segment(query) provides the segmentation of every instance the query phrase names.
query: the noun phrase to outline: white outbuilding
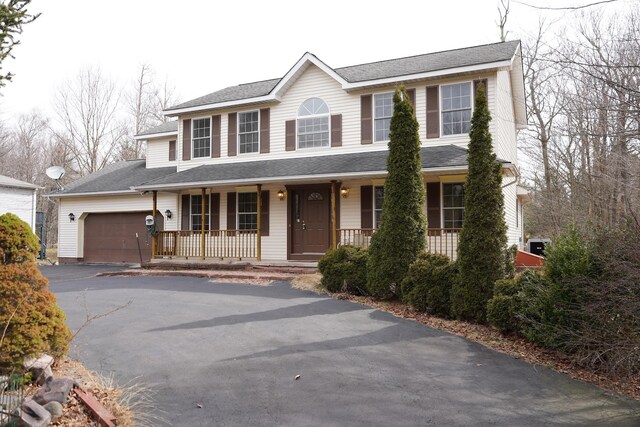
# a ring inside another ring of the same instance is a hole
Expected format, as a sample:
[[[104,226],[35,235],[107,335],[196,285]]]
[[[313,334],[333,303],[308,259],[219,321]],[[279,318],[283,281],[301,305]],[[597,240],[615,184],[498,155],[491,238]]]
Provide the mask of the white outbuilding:
[[[34,232],[36,227],[36,194],[38,186],[30,183],[11,178],[6,176],[0,175],[0,215],[7,213],[14,214],[24,221],[28,223]]]

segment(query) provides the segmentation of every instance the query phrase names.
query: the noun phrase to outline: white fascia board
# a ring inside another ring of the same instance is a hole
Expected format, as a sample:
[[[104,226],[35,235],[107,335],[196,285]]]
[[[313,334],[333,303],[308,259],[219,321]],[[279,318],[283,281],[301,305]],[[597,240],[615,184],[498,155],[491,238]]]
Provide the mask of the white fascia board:
[[[451,68],[443,70],[437,70],[433,71],[386,78],[382,79],[370,80],[352,83],[346,83],[341,87],[346,91],[358,89],[371,86],[380,86],[389,85],[400,82],[419,80],[458,74],[490,70],[505,67],[510,67],[512,62],[511,60],[494,62],[462,67]]]
[[[181,109],[164,110],[163,112],[165,116],[172,117],[187,113],[203,111],[207,110],[238,106],[248,104],[261,103],[273,101],[277,101],[281,100],[272,93],[263,96],[230,101],[220,103],[206,104],[198,106],[179,108]]]
[[[139,192],[131,189],[129,190],[99,192],[72,193],[57,194],[55,193],[51,194],[47,194],[46,197],[51,198],[63,198],[80,197],[101,196],[124,195],[134,195],[139,193]]]
[[[166,132],[157,133],[149,134],[138,135],[134,136],[135,141],[136,140],[146,140],[156,138],[171,136],[177,136],[178,132],[176,131],[170,131]]]

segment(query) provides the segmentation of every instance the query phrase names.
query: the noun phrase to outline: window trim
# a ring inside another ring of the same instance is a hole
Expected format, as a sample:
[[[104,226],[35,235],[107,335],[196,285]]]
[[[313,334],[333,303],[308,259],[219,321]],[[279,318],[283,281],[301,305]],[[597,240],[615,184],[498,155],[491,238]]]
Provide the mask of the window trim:
[[[193,200],[192,202],[193,197],[201,197],[201,194],[189,194],[189,230],[194,231],[203,231],[201,230],[194,230],[193,225],[193,216],[196,214],[193,214]],[[205,213],[205,221],[208,216],[209,219],[207,223],[208,227],[204,231],[211,231],[211,193],[206,193],[205,195],[208,199],[207,209],[209,214]]]
[[[440,84],[438,87],[439,103],[438,107],[439,111],[439,126],[440,138],[458,138],[461,136],[468,136],[468,133],[462,133],[456,134],[444,135],[443,130],[443,121],[442,116],[444,112],[442,106],[443,101],[442,90],[443,86],[449,86],[461,84],[465,83],[469,83],[471,87],[471,98],[470,102],[471,106],[471,119],[473,116],[475,104],[474,80],[463,80],[444,84]]]
[[[444,229],[450,228],[445,226],[445,220],[444,215],[445,209],[449,210],[458,209],[463,209],[463,218],[464,216],[464,209],[465,211],[464,202],[464,197],[463,199],[463,206],[454,208],[445,208],[444,203],[444,185],[454,185],[458,184],[463,186],[463,192],[464,190],[465,182],[455,181],[448,182],[440,182],[440,210],[441,228]],[[463,195],[464,196],[464,192]]]
[[[258,191],[242,191],[236,193],[236,227],[238,231],[243,231],[256,230],[258,229],[244,229],[240,228],[240,217],[241,213],[240,213],[239,209],[240,203],[240,194],[256,194],[256,212],[243,212],[242,214],[249,214],[251,215],[256,214],[256,224],[257,226],[258,214],[258,204],[260,201],[258,198]]]
[[[242,156],[249,156],[253,155],[260,154],[260,137],[261,115],[259,109],[252,109],[254,110],[240,111],[237,112],[236,125],[236,145],[237,155]],[[258,137],[258,142],[257,140],[258,145],[257,150],[254,152],[241,153],[240,146],[240,114],[248,114],[250,113],[257,113],[258,117],[258,127],[257,131]]]
[[[298,105],[298,109],[296,111],[296,117],[295,121],[296,125],[296,150],[326,150],[332,148],[332,138],[331,115],[331,110],[328,103],[322,98],[318,96],[313,96],[306,99]],[[319,147],[306,147],[302,148],[299,144],[299,128],[298,123],[300,119],[315,118],[326,117],[327,117],[328,125],[328,145]],[[327,107],[328,112],[325,114],[317,114],[305,116],[299,116],[298,112],[301,106],[307,101],[313,98],[317,98],[321,100]]]
[[[376,117],[375,113],[376,107],[375,100],[377,96],[386,95],[391,94],[392,98],[392,115],[388,119],[391,120],[393,113],[393,99],[394,91],[388,92],[373,93],[372,106],[372,144],[381,143],[387,143],[391,140],[389,139],[377,141],[376,138],[376,127],[375,129]]]
[[[191,121],[191,160],[200,159],[211,158],[212,142],[212,116],[204,116],[194,117],[190,119]],[[200,156],[196,157],[195,155],[194,132],[195,128],[194,124],[195,120],[200,120],[203,119],[209,119],[209,156]]]

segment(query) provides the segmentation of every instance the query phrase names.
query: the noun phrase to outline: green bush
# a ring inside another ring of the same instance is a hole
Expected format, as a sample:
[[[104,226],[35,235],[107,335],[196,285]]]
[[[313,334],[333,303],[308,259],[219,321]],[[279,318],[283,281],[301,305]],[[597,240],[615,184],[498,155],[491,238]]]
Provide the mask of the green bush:
[[[334,250],[330,250],[318,261],[318,268],[322,276],[321,285],[330,292],[346,292],[351,294],[360,295],[366,294],[366,278],[367,250],[363,248],[352,246],[341,246]]]
[[[37,237],[32,231],[28,224],[12,213],[7,213],[0,216],[0,262],[4,264],[27,261],[34,261],[40,249],[40,245]]]
[[[543,270],[546,278],[553,282],[557,283],[578,277],[586,277],[594,274],[594,266],[592,250],[576,228],[571,226],[567,232],[557,237],[552,244],[545,248],[545,260]]]
[[[71,334],[65,323],[65,316],[56,303],[55,296],[47,288],[47,282],[34,262],[35,254],[38,250],[37,239],[31,232],[29,226],[14,215],[6,214],[0,217],[0,250],[4,256],[0,265],[0,371],[9,372],[22,367],[23,358],[27,356],[36,356],[45,352],[57,357],[67,353]]]
[[[410,267],[409,271],[402,283],[402,289],[403,301],[419,311],[425,311],[440,317],[450,318],[451,313],[450,290],[457,276],[457,266],[449,260],[449,258],[443,255],[423,253]]]
[[[522,286],[521,278],[515,278],[511,279],[504,279],[498,280],[494,286],[494,296],[489,301],[487,305],[487,321],[503,333],[516,333],[520,332],[521,324],[519,316],[522,304],[520,293]]]

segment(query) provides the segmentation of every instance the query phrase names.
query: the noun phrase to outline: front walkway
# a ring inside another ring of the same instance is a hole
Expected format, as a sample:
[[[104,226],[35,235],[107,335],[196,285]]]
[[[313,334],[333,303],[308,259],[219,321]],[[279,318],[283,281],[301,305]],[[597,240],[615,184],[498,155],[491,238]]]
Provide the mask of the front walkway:
[[[79,334],[73,346],[79,358],[89,367],[114,376],[118,382],[154,384],[156,406],[164,411],[162,425],[219,426],[234,425],[258,426],[283,425],[310,426],[353,425],[357,426],[474,425],[536,426],[548,424],[601,425],[637,425],[640,420],[640,402],[622,398],[541,367],[531,365],[455,336],[357,304],[290,288],[285,282],[267,286],[212,283],[205,279],[185,277],[109,277],[87,278],[84,270],[73,280],[73,266],[43,268],[73,330],[87,318],[83,299],[92,315],[109,311],[132,300],[130,307],[93,322]]]

